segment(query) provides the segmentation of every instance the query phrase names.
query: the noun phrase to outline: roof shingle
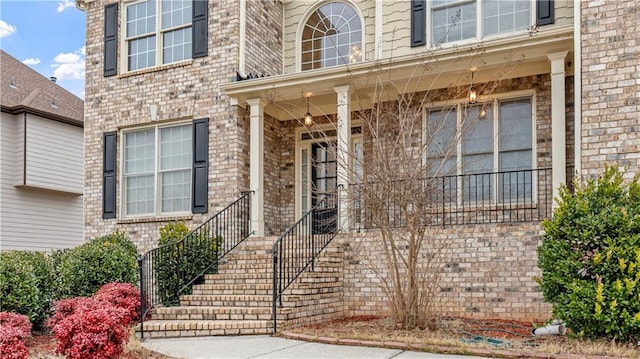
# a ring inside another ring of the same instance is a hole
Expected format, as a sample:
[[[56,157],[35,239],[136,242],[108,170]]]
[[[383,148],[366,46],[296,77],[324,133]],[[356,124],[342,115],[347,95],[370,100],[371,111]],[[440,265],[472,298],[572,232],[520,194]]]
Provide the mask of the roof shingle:
[[[82,126],[84,121],[84,101],[52,81],[48,79],[2,50],[0,50],[0,108],[2,112],[15,113],[27,112],[32,113],[60,121]]]

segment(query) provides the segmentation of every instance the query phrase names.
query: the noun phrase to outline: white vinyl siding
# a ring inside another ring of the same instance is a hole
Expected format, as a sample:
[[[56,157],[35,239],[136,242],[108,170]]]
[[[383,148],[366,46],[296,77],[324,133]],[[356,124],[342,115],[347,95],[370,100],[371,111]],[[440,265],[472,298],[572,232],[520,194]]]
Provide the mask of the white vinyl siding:
[[[30,115],[27,117],[26,136],[26,177],[24,184],[28,186],[43,188],[78,194],[82,194],[83,190],[83,128]]]
[[[23,132],[24,114],[12,115],[1,113],[0,132],[0,250],[16,250],[49,251],[54,249],[75,247],[83,242],[83,209],[82,196],[74,193],[47,190],[28,186],[17,186],[22,180],[22,175],[18,175],[22,170],[19,164],[23,162],[24,157],[22,149],[24,144],[20,133]],[[46,122],[55,128],[59,125],[70,126],[54,121],[38,118],[37,123]],[[80,159],[77,165],[82,169],[82,155],[80,151]],[[82,129],[79,127],[79,140],[82,144]],[[79,179],[70,179],[74,182],[82,181],[82,170]],[[54,136],[50,136],[50,140],[55,140]],[[75,139],[75,135],[68,134]]]

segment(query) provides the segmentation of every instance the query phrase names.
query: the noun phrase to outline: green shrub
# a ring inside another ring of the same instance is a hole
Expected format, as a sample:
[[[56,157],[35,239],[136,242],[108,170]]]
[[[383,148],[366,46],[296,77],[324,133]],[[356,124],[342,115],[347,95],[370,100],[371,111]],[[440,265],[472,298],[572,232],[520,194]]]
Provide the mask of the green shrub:
[[[621,340],[640,340],[640,250],[640,185],[636,176],[630,184],[625,184],[622,173],[615,167],[609,167],[599,179],[589,181],[583,186],[577,186],[573,196],[565,186],[561,189],[557,207],[554,212],[554,217],[543,224],[546,234],[542,244],[538,249],[538,264],[542,271],[540,282],[545,300],[553,304],[553,313],[556,318],[563,320],[572,331],[579,336],[590,338],[598,337]]]
[[[69,251],[62,253],[58,259],[59,265],[57,269],[59,293],[59,298],[66,298],[78,296],[91,296],[104,284],[112,282],[130,283],[136,285],[138,281],[137,253],[134,244],[121,233],[113,233],[83,244]]]
[[[220,237],[215,238],[210,235],[207,230],[202,230],[197,233],[189,234],[189,230],[183,222],[174,222],[166,225],[160,229],[159,247],[154,254],[154,268],[158,282],[158,293],[161,303],[166,306],[178,304],[178,295],[191,293],[191,287],[181,290],[186,282],[197,277],[204,270],[208,268],[207,273],[216,273],[217,253],[221,241]],[[199,283],[202,278],[198,278],[195,283]]]
[[[0,306],[3,311],[18,313],[28,316],[36,329],[41,329],[54,299],[53,292],[53,282],[54,278],[52,261],[48,256],[41,252],[17,251],[6,251],[0,253]]]

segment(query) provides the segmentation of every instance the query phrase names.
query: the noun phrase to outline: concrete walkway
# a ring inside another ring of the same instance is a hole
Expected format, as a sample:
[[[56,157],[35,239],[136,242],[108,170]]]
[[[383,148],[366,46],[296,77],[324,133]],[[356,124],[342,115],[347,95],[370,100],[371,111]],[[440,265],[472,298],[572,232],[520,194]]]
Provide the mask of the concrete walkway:
[[[435,354],[402,350],[354,346],[348,346],[316,343],[261,335],[257,336],[206,337],[192,338],[152,339],[147,339],[141,344],[147,349],[180,359],[271,359],[312,359],[316,358],[347,359],[430,359],[477,359],[481,357]]]

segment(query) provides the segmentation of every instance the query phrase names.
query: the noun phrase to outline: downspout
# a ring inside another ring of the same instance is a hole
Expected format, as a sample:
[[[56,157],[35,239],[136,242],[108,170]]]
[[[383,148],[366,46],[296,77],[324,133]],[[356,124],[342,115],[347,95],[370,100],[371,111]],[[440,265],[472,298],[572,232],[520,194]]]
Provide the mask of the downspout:
[[[238,71],[241,76],[246,76],[246,23],[247,1],[245,0],[240,0],[239,3],[239,48]]]
[[[24,112],[23,129],[23,157],[22,161],[23,165],[23,174],[22,181],[21,185],[26,185],[27,171],[27,115],[28,117],[27,112]]]
[[[574,2],[574,174],[576,175],[575,179],[581,179],[582,175],[581,162],[581,145],[582,147],[581,130],[582,102],[582,80],[581,37],[581,2]]]

